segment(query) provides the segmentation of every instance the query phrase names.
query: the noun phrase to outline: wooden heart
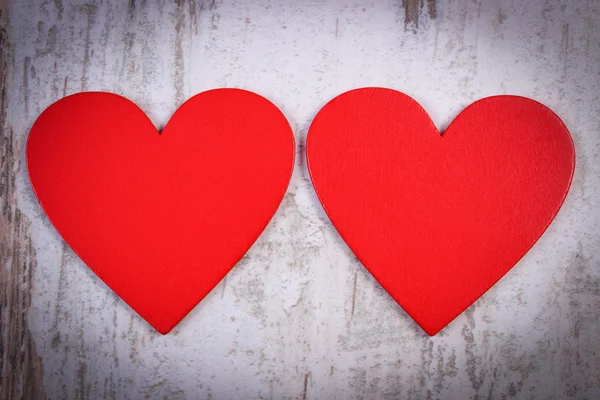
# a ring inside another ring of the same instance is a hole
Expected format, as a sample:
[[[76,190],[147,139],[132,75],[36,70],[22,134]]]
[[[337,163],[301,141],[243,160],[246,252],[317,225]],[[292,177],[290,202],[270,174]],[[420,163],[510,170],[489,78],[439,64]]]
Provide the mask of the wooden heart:
[[[564,201],[574,172],[575,155],[571,136],[563,123],[550,109],[530,99],[513,96],[496,96],[477,101],[463,111],[441,135],[423,108],[411,98],[397,91],[381,88],[364,88],[345,93],[333,99],[321,109],[310,127],[307,140],[307,156],[309,171],[319,199],[337,230],[362,263],[401,306],[428,334],[434,335],[468,307],[513,267],[546,230]]]
[[[283,198],[291,176],[295,154],[293,133],[286,119],[277,107],[261,96],[240,89],[216,89],[196,95],[180,106],[160,135],[147,117],[135,104],[118,95],[96,92],[75,94],[56,102],[41,114],[31,129],[26,150],[28,171],[33,188],[43,209],[58,232],[80,258],[118,295],[159,332],[167,333],[217,284],[247,251],[266,226]]]

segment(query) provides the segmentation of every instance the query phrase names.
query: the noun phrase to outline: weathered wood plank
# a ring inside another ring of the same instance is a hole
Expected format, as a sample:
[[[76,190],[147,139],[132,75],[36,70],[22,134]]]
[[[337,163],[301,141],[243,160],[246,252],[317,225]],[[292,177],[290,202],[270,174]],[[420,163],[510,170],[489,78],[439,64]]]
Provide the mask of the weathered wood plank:
[[[79,0],[12,1],[9,15],[2,1],[0,138],[0,347],[2,376],[0,398],[191,398],[507,398],[600,398],[600,234],[600,110],[600,2],[460,0],[403,0],[338,2],[262,0],[255,1]],[[534,97],[554,109],[570,127],[578,152],[576,177],[564,208],[543,238],[510,274],[438,336],[428,339],[364,270],[331,227],[312,190],[302,153],[307,127],[321,105],[344,90],[372,84],[400,89],[420,100],[441,128],[468,103],[490,94],[510,93]],[[101,283],[62,242],[37,205],[26,176],[23,148],[29,127],[44,108],[61,97],[82,90],[106,90],[121,94],[138,103],[160,129],[183,100],[198,92],[218,86],[235,86],[257,91],[280,106],[295,129],[299,146],[298,161],[290,190],[273,221],[244,259],[171,335],[158,336]]]
[[[28,313],[31,303],[33,276],[37,267],[36,256],[29,233],[30,225],[29,219],[21,213],[16,204],[15,172],[19,167],[19,156],[24,137],[16,134],[7,119],[8,89],[9,70],[13,67],[12,41],[9,34],[7,2],[1,2],[0,7],[0,80],[1,91],[0,104],[0,127],[2,131],[0,138],[0,330],[0,370],[2,374],[0,386],[0,399],[37,399],[45,397],[42,378],[42,360],[37,351],[28,322]]]

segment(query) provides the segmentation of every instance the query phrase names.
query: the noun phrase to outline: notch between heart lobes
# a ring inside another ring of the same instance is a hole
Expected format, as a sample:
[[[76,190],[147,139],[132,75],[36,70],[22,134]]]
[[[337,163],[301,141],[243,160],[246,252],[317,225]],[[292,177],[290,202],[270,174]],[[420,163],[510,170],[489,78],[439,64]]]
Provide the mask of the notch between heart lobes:
[[[317,194],[326,212],[339,233],[361,262],[408,314],[430,335],[434,335],[460,314],[510,270],[533,245],[551,223],[566,197],[574,172],[575,154],[571,136],[562,121],[548,108],[530,99],[516,96],[496,96],[479,100],[462,111],[441,135],[423,108],[414,100],[405,94],[386,88],[363,88],[347,92],[333,99],[321,109],[311,124],[307,138],[307,165]]]

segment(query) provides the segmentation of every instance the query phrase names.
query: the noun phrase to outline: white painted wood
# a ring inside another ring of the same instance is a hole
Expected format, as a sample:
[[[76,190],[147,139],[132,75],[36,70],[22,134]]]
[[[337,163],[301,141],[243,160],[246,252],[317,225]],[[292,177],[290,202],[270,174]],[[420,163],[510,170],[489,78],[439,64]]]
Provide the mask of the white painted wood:
[[[37,266],[32,271],[31,305],[27,310],[28,329],[41,363],[42,388],[49,398],[166,398],[170,399],[225,398],[377,399],[554,398],[600,398],[600,27],[600,1],[441,0],[433,4],[436,12],[415,6],[409,19],[400,1],[245,1],[69,0],[11,2],[8,29],[11,51],[6,89],[8,104],[5,129],[13,129],[18,151],[12,171],[16,177],[15,203],[27,219]],[[320,107],[337,94],[353,88],[373,85],[400,89],[421,102],[441,129],[469,103],[486,96],[506,93],[532,97],[553,109],[570,128],[577,149],[577,167],[572,189],[561,212],[544,236],[512,271],[462,315],[433,339],[424,334],[362,267],[336,233],[319,204],[308,177],[302,148],[309,124]],[[298,145],[297,165],[288,194],[268,228],[234,270],[168,335],[160,336],[123,303],[66,247],[39,208],[27,179],[23,148],[29,128],[44,108],[65,95],[85,90],[104,90],[124,95],[141,106],[158,128],[164,126],[175,109],[190,96],[213,87],[239,87],[259,92],[280,107],[294,127]]]

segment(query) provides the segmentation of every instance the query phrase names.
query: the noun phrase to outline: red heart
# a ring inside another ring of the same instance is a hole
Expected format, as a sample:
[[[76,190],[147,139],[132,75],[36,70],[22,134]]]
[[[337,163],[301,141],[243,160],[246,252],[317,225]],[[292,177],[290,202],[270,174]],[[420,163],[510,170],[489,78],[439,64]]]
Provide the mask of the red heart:
[[[32,127],[27,144],[27,162],[31,183],[42,207],[62,237],[88,266],[129,305],[162,334],[167,333],[218,283],[245,253],[264,229],[281,202],[291,177],[295,150],[292,131],[285,117],[273,104],[259,95],[238,89],[216,89],[196,95],[179,108],[160,135],[145,114],[136,105],[124,98],[113,94],[93,92],[73,95],[56,102],[43,112]]]
[[[419,104],[401,92],[380,88],[365,88],[347,92],[330,101],[318,114],[311,125],[307,140],[307,157],[311,178],[323,207],[340,234],[362,263],[401,306],[428,334],[434,335],[463,311],[512,268],[544,232],[560,208],[570,185],[574,169],[574,148],[569,132],[557,116],[546,107],[532,100],[514,96],[496,96],[477,101],[459,115],[442,136]]]

